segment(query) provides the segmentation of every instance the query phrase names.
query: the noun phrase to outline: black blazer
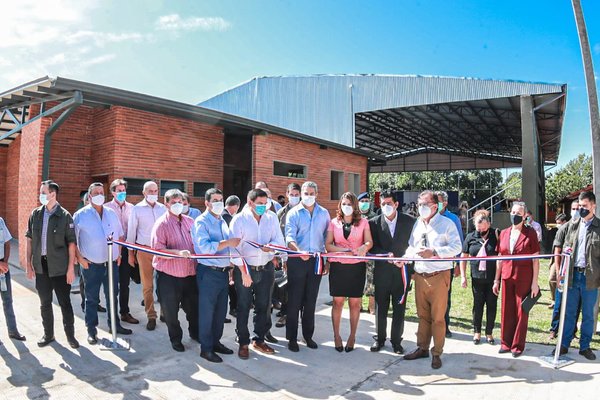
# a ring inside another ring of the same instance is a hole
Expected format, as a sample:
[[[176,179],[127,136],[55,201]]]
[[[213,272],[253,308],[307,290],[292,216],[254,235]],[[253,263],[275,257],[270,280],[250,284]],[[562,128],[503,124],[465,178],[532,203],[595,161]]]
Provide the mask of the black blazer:
[[[398,211],[394,237],[391,236],[390,231],[383,214],[376,216],[369,220],[370,228],[373,240],[373,246],[370,253],[392,253],[398,257],[403,256],[408,246],[409,239],[416,219],[409,215]],[[376,261],[375,266],[393,266],[388,261]],[[411,273],[412,268],[408,270]]]

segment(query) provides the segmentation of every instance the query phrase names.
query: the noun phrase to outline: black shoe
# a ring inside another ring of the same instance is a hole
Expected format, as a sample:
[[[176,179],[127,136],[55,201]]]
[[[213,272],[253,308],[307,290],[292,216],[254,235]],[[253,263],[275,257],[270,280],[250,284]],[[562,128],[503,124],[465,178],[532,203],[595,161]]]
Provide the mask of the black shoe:
[[[586,359],[591,361],[596,360],[596,355],[592,352],[591,348],[587,348],[587,349],[578,351],[580,352],[578,353],[586,358]]]
[[[448,338],[452,338],[452,332],[450,330],[446,330],[445,337]]]
[[[568,353],[568,348],[561,346],[559,355],[564,355]],[[556,352],[556,350],[555,348],[552,352],[553,357],[554,356]]]
[[[98,340],[97,335],[95,334],[88,334],[87,340],[88,344],[93,345],[97,344]]]
[[[185,350],[185,348],[181,342],[177,342],[179,343],[171,343],[173,349],[178,352],[184,352]]]
[[[146,328],[147,330],[151,331],[155,330],[156,326],[156,319],[152,318],[154,319],[149,319],[147,323]]]
[[[517,358],[521,356],[523,352],[521,351],[516,351],[512,352],[512,358]]]
[[[209,351],[211,352],[202,352],[201,351],[200,356],[210,362],[216,363],[220,363],[223,361],[221,357],[217,355],[214,351]]]
[[[279,328],[284,327],[286,324],[287,316],[285,315],[281,315],[275,324],[276,327]]]
[[[375,341],[371,347],[370,346],[370,351],[373,352],[378,352],[380,351],[383,346],[384,348],[384,343],[378,342],[380,341]]]
[[[216,345],[213,345],[213,352],[223,354],[230,355],[234,353],[234,351],[230,349],[221,343],[217,343]]]
[[[500,354],[504,354],[510,352],[510,349],[501,347],[498,352]]]
[[[319,348],[318,347],[317,343],[311,338],[307,339],[305,339],[305,342],[308,348],[315,349]]]
[[[354,346],[350,346],[346,345],[344,350],[348,353],[354,350]]]
[[[290,340],[288,343],[288,349],[293,352],[299,352],[299,348],[298,344],[296,340]]]
[[[18,332],[14,332],[9,334],[9,338],[21,341],[25,341],[26,339],[26,337]]]
[[[165,318],[162,312],[162,310],[159,317],[159,320],[164,323],[165,322]]]
[[[224,323],[230,323],[233,321],[229,318],[225,318]]]
[[[117,327],[117,332],[118,334],[127,335],[131,335],[133,331],[130,329],[119,326]],[[109,333],[112,334],[112,330],[113,329],[109,328]]]
[[[237,317],[237,313],[236,309],[232,309],[229,311],[229,315],[235,318]]]
[[[74,336],[67,336],[67,341],[69,345],[71,348],[76,349],[80,347],[80,345],[79,343]]]
[[[98,312],[105,313],[107,311],[106,308],[105,308],[99,304],[98,303],[97,310]]]
[[[404,350],[402,346],[402,345],[397,344],[399,345],[392,344],[393,350],[394,353],[399,354],[404,354]]]
[[[44,347],[46,346],[55,340],[55,338],[54,336],[50,336],[44,335],[37,343],[38,347]]]
[[[277,339],[274,337],[272,335],[269,331],[265,336],[265,341],[267,341],[269,343],[278,343],[278,339]]]

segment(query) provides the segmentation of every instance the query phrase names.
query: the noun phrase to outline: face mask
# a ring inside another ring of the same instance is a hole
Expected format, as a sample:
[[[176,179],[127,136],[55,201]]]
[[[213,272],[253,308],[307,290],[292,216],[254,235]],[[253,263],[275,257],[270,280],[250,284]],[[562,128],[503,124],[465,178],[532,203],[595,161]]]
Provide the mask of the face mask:
[[[424,219],[426,219],[431,216],[432,212],[430,206],[426,205],[421,205],[423,206],[419,206],[418,212],[419,210],[419,215]]]
[[[126,199],[126,192],[120,192],[115,195],[117,202],[123,203]]]
[[[590,214],[590,210],[589,210],[585,208],[581,207],[579,209],[579,214],[581,218],[585,218]]]
[[[346,216],[351,216],[353,213],[353,207],[349,205],[342,205],[341,207],[342,213]]]
[[[158,200],[158,195],[147,195],[146,197],[146,201],[149,203],[156,203]]]
[[[223,212],[224,208],[224,203],[222,202],[213,202],[215,203],[211,203],[212,207],[212,212],[215,214],[219,215]]]
[[[184,206],[182,203],[175,203],[170,206],[170,210],[174,215],[178,216],[183,212]]]
[[[105,196],[103,195],[97,195],[92,197],[91,196],[91,200],[92,204],[99,206],[103,205],[105,201]]]
[[[531,217],[527,216],[525,220],[527,224],[530,224],[531,222]]]
[[[571,210],[571,218],[576,219],[580,217],[579,209],[575,210]]]
[[[487,235],[489,231],[489,228],[488,230],[482,231],[480,231],[480,236],[482,236],[482,237]]]
[[[310,207],[315,204],[316,198],[316,196],[302,196],[302,202],[305,206]]]
[[[523,221],[523,217],[519,215],[512,215],[511,213],[510,217],[512,225],[518,225]]]
[[[270,209],[272,205],[272,201],[269,197],[267,200],[266,207],[268,209]]]
[[[187,214],[189,211],[189,205],[183,205],[182,213]]]
[[[384,216],[389,217],[393,214],[394,210],[394,207],[390,205],[383,205],[381,209],[381,210],[384,215]]]
[[[45,206],[49,203],[48,202],[47,194],[40,194],[39,196],[39,200],[42,205]]]
[[[288,196],[288,200],[291,205],[293,206],[297,205],[300,201],[300,197],[298,196]]]
[[[444,208],[443,204],[442,202],[438,202],[438,209],[441,213]]]
[[[359,202],[359,208],[361,212],[365,212],[369,210],[370,204],[369,202]]]
[[[258,205],[257,203],[255,211],[257,215],[262,216],[266,211],[268,207],[268,203],[267,205]]]

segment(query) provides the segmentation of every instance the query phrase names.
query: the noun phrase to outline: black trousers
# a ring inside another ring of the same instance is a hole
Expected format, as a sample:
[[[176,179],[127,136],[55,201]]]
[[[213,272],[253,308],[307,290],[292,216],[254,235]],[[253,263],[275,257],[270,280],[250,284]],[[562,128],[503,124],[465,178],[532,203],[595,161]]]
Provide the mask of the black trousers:
[[[131,278],[131,267],[128,261],[128,250],[125,246],[121,246],[121,263],[118,269],[119,271],[119,308],[121,316],[130,312],[129,305],[129,295],[130,291],[129,286]]]
[[[55,293],[62,312],[64,330],[67,336],[74,336],[74,316],[70,297],[71,285],[67,284],[65,275],[54,277],[49,277],[46,257],[42,257],[42,261],[43,274],[36,274],[36,288],[40,301],[40,308],[44,333],[48,337],[54,336],[54,318],[52,306],[53,296],[53,292]]]
[[[314,331],[316,303],[320,284],[322,276],[314,274],[315,260],[312,256],[308,261],[304,261],[299,258],[290,258],[287,263],[288,267],[287,271],[288,279],[288,300],[286,330],[286,338],[293,341],[297,340],[299,314],[302,309],[302,331],[304,339],[312,339]]]
[[[195,276],[181,277],[175,277],[157,270],[157,289],[161,296],[161,306],[167,327],[171,343],[181,343],[183,335],[178,316],[180,303],[188,322],[188,331],[191,338],[198,339],[198,290]]]
[[[401,269],[391,264],[389,265],[375,265],[374,272],[374,277],[376,313],[377,341],[383,344],[387,337],[387,321],[389,306],[391,301],[393,311],[391,331],[390,333],[391,343],[396,346],[400,345],[403,338],[406,305],[406,301],[402,304],[398,304],[404,292],[404,283],[402,279]],[[410,275],[406,284],[410,286]]]
[[[235,284],[231,285],[231,283],[228,288],[229,306],[229,311],[238,309],[237,308],[237,295],[236,291]]]
[[[471,284],[474,301],[472,313],[473,319],[473,329],[474,333],[481,333],[484,306],[486,310],[486,320],[485,335],[492,335],[497,313],[497,305],[498,297],[492,292],[493,282],[476,279],[472,279],[472,284]]]

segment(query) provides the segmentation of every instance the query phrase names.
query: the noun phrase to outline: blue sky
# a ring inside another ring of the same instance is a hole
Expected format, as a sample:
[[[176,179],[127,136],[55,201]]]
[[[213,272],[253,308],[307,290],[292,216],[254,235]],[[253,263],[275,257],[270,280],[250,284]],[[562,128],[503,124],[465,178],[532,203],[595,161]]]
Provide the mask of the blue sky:
[[[3,9],[7,14],[0,29],[0,92],[43,75],[62,76],[145,93],[194,104],[256,76],[337,73],[369,73],[434,75],[517,80],[568,84],[567,107],[559,165],[564,164],[581,152],[590,152],[590,132],[586,90],[576,29],[570,0],[488,1],[422,1],[236,0],[201,1],[115,0],[22,0],[17,7]],[[600,0],[582,0],[597,76],[600,76]]]

